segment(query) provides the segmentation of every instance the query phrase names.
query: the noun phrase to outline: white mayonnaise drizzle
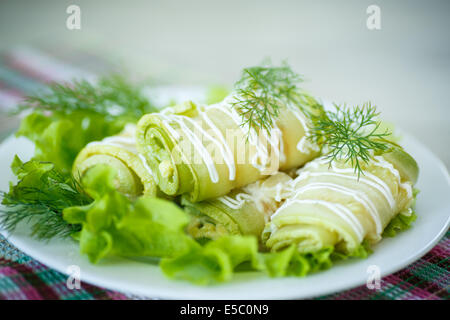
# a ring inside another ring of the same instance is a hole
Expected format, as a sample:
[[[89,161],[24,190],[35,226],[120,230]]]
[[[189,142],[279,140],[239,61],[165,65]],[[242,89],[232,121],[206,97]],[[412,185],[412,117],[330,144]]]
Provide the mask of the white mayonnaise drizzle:
[[[236,165],[235,161],[234,156],[229,146],[225,140],[223,133],[217,128],[208,116],[206,112],[200,111],[201,116],[207,124],[214,132],[220,140],[220,144],[216,139],[213,139],[214,143],[220,148],[222,155],[228,167],[229,173],[229,180],[233,181],[236,177]]]
[[[339,173],[331,172],[313,172],[303,171],[297,179],[304,179],[311,175],[316,177],[321,176],[331,176],[338,177],[355,181],[368,185],[372,187],[381,193],[388,203],[392,210],[395,208],[395,201],[391,191],[384,183],[384,181],[382,186],[378,183],[362,177],[359,178],[355,176],[343,174],[346,172]],[[352,169],[349,171],[353,173]],[[383,185],[387,187],[386,189]]]
[[[236,195],[234,199],[230,196],[226,196],[218,197],[217,200],[221,202],[230,208],[233,209],[237,210],[241,208],[247,200],[251,200],[252,199],[250,195],[244,193],[240,193]]]
[[[185,133],[192,143],[194,147],[199,153],[201,157],[207,168],[210,178],[213,183],[218,183],[219,179],[218,173],[213,160],[210,154],[203,145],[202,141],[199,138],[183,121],[186,117],[178,115],[171,115],[170,117],[165,115],[159,115],[164,118],[166,117],[167,121],[171,121],[175,122],[179,125],[181,130]],[[168,124],[168,128],[171,126]],[[168,130],[173,130],[172,128]]]
[[[410,183],[402,183],[399,171],[396,169],[394,167],[391,163],[387,161],[381,156],[376,156],[374,157],[375,161],[372,161],[375,165],[389,170],[397,179],[398,185],[407,192],[407,196],[408,198],[412,198],[413,197],[413,193],[412,186]]]
[[[146,159],[143,155],[139,153],[138,156],[142,163],[145,169],[153,176],[153,172],[151,168],[149,166]]]
[[[259,143],[257,134],[256,130],[252,127],[250,127],[248,123],[242,125],[242,121],[241,117],[234,108],[227,108],[227,105],[224,103],[220,103],[209,106],[212,110],[213,108],[218,110],[224,113],[232,119],[244,133],[248,132],[249,136],[248,135],[248,140],[256,149],[256,154],[252,161],[252,165],[260,170],[264,170],[264,166],[260,166],[258,163],[258,159],[261,159],[262,163],[267,163],[268,159],[268,153],[267,149],[263,144]]]
[[[153,173],[146,160],[144,156],[137,151],[135,139],[134,137],[122,136],[113,136],[105,138],[101,141],[95,141],[88,144],[87,146],[93,146],[97,145],[102,146],[112,146],[124,149],[138,156],[142,163],[145,169],[153,176]]]
[[[310,129],[308,127],[305,119],[302,113],[294,107],[293,106],[290,110],[301,124],[304,130],[304,135],[300,140],[297,145],[297,148],[300,152],[308,154],[312,151],[320,151],[320,148],[315,144],[310,142],[308,139]]]
[[[348,195],[352,197],[359,203],[363,206],[370,215],[375,224],[376,232],[379,236],[382,232],[382,223],[380,217],[376,208],[374,204],[367,195],[362,192],[352,189],[348,188],[332,183],[325,183],[317,182],[315,183],[310,183],[302,187],[295,192],[293,198],[297,198],[297,196],[309,190],[315,190],[326,189],[341,193]]]
[[[212,182],[217,183],[219,179],[216,167],[210,153],[204,147],[202,142],[192,130],[183,123],[183,121],[187,121],[201,133],[201,135],[205,137],[217,145],[228,168],[229,172],[229,180],[234,180],[236,176],[236,167],[234,157],[221,132],[212,122],[206,114],[205,112],[199,111],[200,114],[205,121],[218,137],[221,141],[218,140],[207,133],[202,127],[202,126],[190,118],[182,115],[170,114],[166,112],[160,115],[162,122],[176,141],[181,137],[170,125],[169,122],[173,121],[179,124],[180,128],[192,142],[194,148],[198,151],[201,156],[203,161],[206,165]]]
[[[162,113],[159,114],[161,115],[159,115],[162,122],[165,127],[169,132],[175,140],[179,140],[180,136],[179,133],[174,130],[169,123],[170,119],[169,117]]]
[[[270,138],[266,130],[262,130],[262,134],[263,134],[266,141],[268,141],[271,146],[271,149],[279,159],[282,163],[286,161],[286,156],[284,153],[284,143],[282,137],[282,132],[277,125],[276,122],[273,122],[272,127],[270,131]]]
[[[333,162],[330,168],[335,172],[312,172],[300,170],[300,175],[296,179],[301,179],[300,176],[310,175],[313,176],[334,176],[352,180],[360,182],[371,186],[378,190],[384,197],[387,201],[391,209],[395,209],[395,200],[392,191],[386,183],[376,176],[367,171],[363,171],[363,176],[358,177],[354,175],[354,169],[350,168],[337,168]],[[313,168],[317,168],[321,164],[328,164],[327,159],[323,158],[320,158],[316,160],[307,164],[303,169]],[[352,175],[347,175],[344,173],[349,173]]]
[[[326,207],[335,213],[345,221],[346,221],[349,226],[353,229],[358,238],[361,243],[364,237],[364,229],[360,222],[349,209],[344,206],[340,204],[330,202],[322,200],[306,200],[292,199],[294,200],[289,200],[282,206],[272,215],[272,219],[277,215],[285,208],[293,204],[293,203],[304,204],[321,205]]]
[[[259,141],[257,131],[247,123],[242,126],[242,119],[238,112],[233,108],[229,108],[225,102],[220,103],[208,106],[211,109],[216,109],[222,112],[232,119],[238,126],[244,134],[248,134],[248,142],[255,147],[256,153],[251,162],[254,167],[261,171],[265,170],[270,160],[268,150],[264,144]],[[281,131],[274,122],[272,127],[270,136],[269,138],[268,133],[262,130],[265,140],[271,145],[271,149],[280,160],[281,162],[285,161],[286,157],[284,153],[284,146]]]

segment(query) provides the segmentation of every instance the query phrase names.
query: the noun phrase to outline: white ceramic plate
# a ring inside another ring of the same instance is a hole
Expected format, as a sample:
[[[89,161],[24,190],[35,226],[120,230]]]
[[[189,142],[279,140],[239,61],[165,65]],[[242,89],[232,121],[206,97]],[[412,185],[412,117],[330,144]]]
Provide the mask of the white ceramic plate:
[[[87,258],[78,254],[77,244],[70,240],[56,240],[45,243],[29,238],[26,225],[21,225],[14,234],[6,235],[11,243],[27,254],[52,268],[66,274],[70,265],[78,265],[81,270],[81,280],[96,285],[123,292],[150,297],[182,299],[283,299],[312,297],[327,294],[365,284],[368,278],[368,267],[372,265],[378,266],[382,276],[390,274],[406,266],[421,257],[435,245],[449,227],[450,199],[449,175],[443,164],[429,150],[412,138],[405,135],[402,143],[407,151],[414,156],[420,166],[420,175],[417,187],[421,190],[417,202],[417,210],[418,218],[411,229],[393,238],[384,239],[375,249],[374,253],[366,260],[353,259],[339,263],[331,269],[302,278],[287,278],[271,279],[259,273],[240,273],[229,283],[207,287],[196,286],[185,282],[168,280],[161,272],[157,265],[124,259],[111,259],[96,265],[89,264]],[[0,190],[8,190],[8,182],[14,178],[9,167],[15,153],[24,160],[30,158],[33,152],[33,145],[26,140],[9,137],[0,147]]]

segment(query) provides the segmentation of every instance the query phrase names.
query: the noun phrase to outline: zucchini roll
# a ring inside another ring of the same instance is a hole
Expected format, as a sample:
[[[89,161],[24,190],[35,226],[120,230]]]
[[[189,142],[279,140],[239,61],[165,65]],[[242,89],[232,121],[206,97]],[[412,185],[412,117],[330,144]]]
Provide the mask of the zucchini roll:
[[[161,191],[169,195],[185,195],[191,203],[227,195],[231,190],[247,185],[278,171],[299,167],[319,155],[319,147],[307,139],[309,119],[304,115],[298,106],[280,106],[277,115],[269,130],[259,130],[245,121],[245,117],[235,106],[237,97],[229,96],[223,102],[199,108],[193,102],[188,102],[175,108],[167,108],[163,112],[144,115],[137,124],[137,145],[139,152],[145,156],[154,174],[155,180]]]
[[[151,170],[143,156],[138,154],[135,141],[135,132],[136,126],[132,124],[128,124],[120,134],[106,138],[101,141],[91,142],[85,148],[81,150],[73,164],[73,176],[79,179],[91,168],[98,164],[102,164],[111,166],[117,170],[116,186],[118,191],[130,197],[136,197],[143,194],[156,197],[157,187],[154,181]]]
[[[377,242],[381,239],[383,231],[392,219],[398,214],[407,216],[412,214],[412,206],[414,202],[413,188],[418,176],[418,167],[414,159],[408,153],[397,147],[391,152],[376,156],[372,156],[368,163],[362,163],[362,172],[360,177],[351,166],[340,161],[334,161],[330,164],[326,158],[319,158],[312,161],[298,171],[298,176],[285,187],[290,188],[292,194],[278,210],[272,215],[271,220],[266,226],[262,237],[267,247],[274,252],[294,244],[301,253],[315,252],[323,248],[332,247],[338,252],[346,254],[352,254],[364,243],[372,244]]]
[[[194,238],[198,240],[205,239],[216,239],[223,235],[254,235],[259,239],[263,230],[265,225],[269,220],[270,215],[274,213],[286,196],[281,186],[292,180],[290,176],[282,172],[278,172],[268,178],[260,180],[243,188],[234,190],[225,196],[194,203],[190,202],[186,197],[182,197],[181,204],[191,216],[191,220],[187,228],[188,233]]]

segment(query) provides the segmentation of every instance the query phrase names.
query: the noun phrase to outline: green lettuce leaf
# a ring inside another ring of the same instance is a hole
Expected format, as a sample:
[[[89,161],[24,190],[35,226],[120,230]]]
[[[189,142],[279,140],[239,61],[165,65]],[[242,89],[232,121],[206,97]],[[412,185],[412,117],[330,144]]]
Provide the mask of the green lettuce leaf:
[[[187,280],[195,284],[204,285],[214,282],[224,282],[228,281],[232,278],[235,268],[242,263],[249,261],[254,269],[260,269],[260,264],[258,260],[258,244],[255,237],[247,236],[224,236],[214,241],[210,241],[203,246],[198,245],[194,245],[186,252],[173,258],[166,258],[161,260],[160,266],[163,272],[170,278]]]
[[[413,196],[414,200],[411,206],[411,210],[405,211],[407,212],[397,214],[390,222],[386,227],[382,235],[384,237],[395,237],[398,233],[406,230],[410,228],[412,224],[417,218],[417,216],[414,209],[417,196],[420,192],[418,188],[413,188]]]
[[[111,167],[99,165],[88,171],[82,180],[82,184],[87,194],[95,200],[89,205],[66,208],[63,212],[63,217],[69,224],[82,224],[82,231],[77,235],[80,245],[80,253],[88,255],[91,262],[96,263],[103,258],[111,255],[133,257],[168,257],[180,254],[193,246],[198,246],[195,241],[185,234],[184,229],[189,220],[189,216],[181,209],[172,202],[166,200],[144,196],[133,201],[115,190],[114,183],[116,172]]]
[[[164,274],[169,278],[189,281],[196,284],[203,285],[226,282],[232,279],[234,273],[244,271],[261,271],[272,277],[294,276],[303,277],[310,273],[330,268],[335,261],[355,257],[364,258],[368,256],[370,250],[365,242],[353,253],[346,255],[337,252],[334,247],[328,247],[316,252],[306,253],[299,253],[295,246],[291,246],[281,251],[268,253],[258,251],[258,242],[255,236],[234,236],[224,236],[216,240],[209,242],[203,246],[192,246],[187,252],[172,258],[165,258],[161,260],[160,266]]]
[[[395,237],[398,233],[408,229],[410,228],[412,224],[417,218],[415,211],[410,212],[412,213],[407,214],[403,214],[401,213],[395,216],[388,225],[383,232],[382,236],[385,237]]]

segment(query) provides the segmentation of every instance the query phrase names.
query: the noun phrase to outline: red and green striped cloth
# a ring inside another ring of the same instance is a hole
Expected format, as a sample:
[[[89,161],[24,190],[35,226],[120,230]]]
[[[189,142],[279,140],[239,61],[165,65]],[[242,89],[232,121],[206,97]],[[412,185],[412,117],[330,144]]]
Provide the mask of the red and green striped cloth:
[[[79,289],[69,289],[66,284],[68,276],[49,268],[14,248],[4,237],[0,236],[0,299],[90,299],[113,300],[136,299],[144,299],[148,298],[111,291],[82,282]],[[450,278],[449,264],[450,244],[450,232],[447,232],[443,239],[429,252],[420,259],[404,269],[381,279],[381,285],[379,290],[370,290],[365,285],[342,292],[315,298],[319,299],[340,299],[350,300],[373,299],[386,299],[390,300],[397,299],[408,300],[415,299],[440,300],[449,298]],[[158,297],[147,297],[153,299]]]
[[[43,84],[55,81],[68,81],[74,78],[86,77],[90,78],[96,75],[116,69],[115,65],[89,51],[58,46],[58,48],[37,49],[26,47],[16,48],[0,54],[0,113],[8,110],[19,102],[26,95],[43,88]],[[105,299],[110,300],[137,299],[150,298],[155,299],[159,297],[142,297],[111,291],[82,282],[80,289],[69,289],[66,284],[67,276],[49,268],[18,250],[0,235],[0,299]],[[370,290],[365,285],[350,290],[315,298],[318,299],[423,299],[448,299],[450,286],[450,266],[449,262],[450,248],[450,233],[448,232],[433,249],[420,259],[402,270],[381,279],[381,288],[377,290]],[[0,139],[10,133],[17,124],[17,120],[13,121],[0,114]]]

